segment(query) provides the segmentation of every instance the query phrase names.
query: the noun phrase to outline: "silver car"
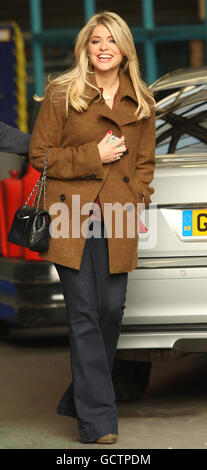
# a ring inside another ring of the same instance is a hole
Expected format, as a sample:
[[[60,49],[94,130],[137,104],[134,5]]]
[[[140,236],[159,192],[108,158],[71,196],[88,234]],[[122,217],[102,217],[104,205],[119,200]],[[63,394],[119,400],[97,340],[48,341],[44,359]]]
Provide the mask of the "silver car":
[[[136,270],[129,273],[126,308],[122,323],[122,329],[118,345],[117,358],[132,361],[127,383],[121,373],[122,362],[115,364],[114,381],[121,398],[127,400],[140,398],[146,387],[150,376],[151,360],[168,356],[179,356],[194,352],[207,351],[207,310],[206,299],[207,277],[207,67],[177,70],[162,77],[151,86],[156,98],[157,131],[156,140],[156,169],[153,184],[156,192],[152,195],[151,220],[146,234],[140,234],[139,264]],[[145,244],[142,235],[146,238]]]

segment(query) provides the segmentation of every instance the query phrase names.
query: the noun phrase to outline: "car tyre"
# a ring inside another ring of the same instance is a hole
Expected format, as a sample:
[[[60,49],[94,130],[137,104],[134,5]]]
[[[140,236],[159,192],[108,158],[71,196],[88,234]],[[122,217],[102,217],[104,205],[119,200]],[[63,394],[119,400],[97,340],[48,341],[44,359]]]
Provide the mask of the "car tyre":
[[[127,360],[115,358],[113,367],[112,376],[112,380],[117,403],[118,402],[122,402],[133,401],[139,400],[143,395],[147,388],[149,382],[152,362],[144,362],[131,360]]]

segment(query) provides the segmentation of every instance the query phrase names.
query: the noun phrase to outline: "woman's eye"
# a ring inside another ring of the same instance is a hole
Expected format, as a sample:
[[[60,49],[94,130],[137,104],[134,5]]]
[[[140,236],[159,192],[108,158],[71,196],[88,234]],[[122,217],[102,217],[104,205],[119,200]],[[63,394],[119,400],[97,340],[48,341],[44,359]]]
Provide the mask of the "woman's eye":
[[[99,42],[98,40],[92,40],[92,44],[95,44]],[[115,40],[114,39],[110,39],[109,43],[110,42],[115,43]]]

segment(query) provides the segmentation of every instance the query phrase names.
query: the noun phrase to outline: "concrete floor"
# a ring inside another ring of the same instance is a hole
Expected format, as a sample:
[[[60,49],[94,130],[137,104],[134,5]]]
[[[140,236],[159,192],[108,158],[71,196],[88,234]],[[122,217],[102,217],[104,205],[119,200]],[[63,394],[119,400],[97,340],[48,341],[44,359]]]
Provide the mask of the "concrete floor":
[[[193,449],[202,449],[207,448],[207,382],[206,377],[207,355],[195,355],[175,361],[153,363],[151,378],[147,391],[141,401],[118,404],[119,426],[118,442],[113,445],[83,444],[79,441],[79,435],[76,419],[56,415],[56,405],[71,380],[67,330],[56,329],[52,330],[14,333],[0,342],[0,402],[1,406],[0,419],[0,449],[7,449],[102,449],[166,449],[170,448]]]

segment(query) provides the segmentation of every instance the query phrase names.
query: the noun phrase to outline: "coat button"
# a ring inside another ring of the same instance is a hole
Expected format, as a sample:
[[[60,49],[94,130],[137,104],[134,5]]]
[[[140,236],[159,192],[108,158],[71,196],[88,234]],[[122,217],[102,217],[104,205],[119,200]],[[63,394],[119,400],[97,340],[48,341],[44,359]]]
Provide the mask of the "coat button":
[[[123,178],[123,182],[128,183],[129,181],[129,177],[128,176],[124,176]]]
[[[63,201],[65,200],[65,195],[63,194],[60,195],[60,200]]]

